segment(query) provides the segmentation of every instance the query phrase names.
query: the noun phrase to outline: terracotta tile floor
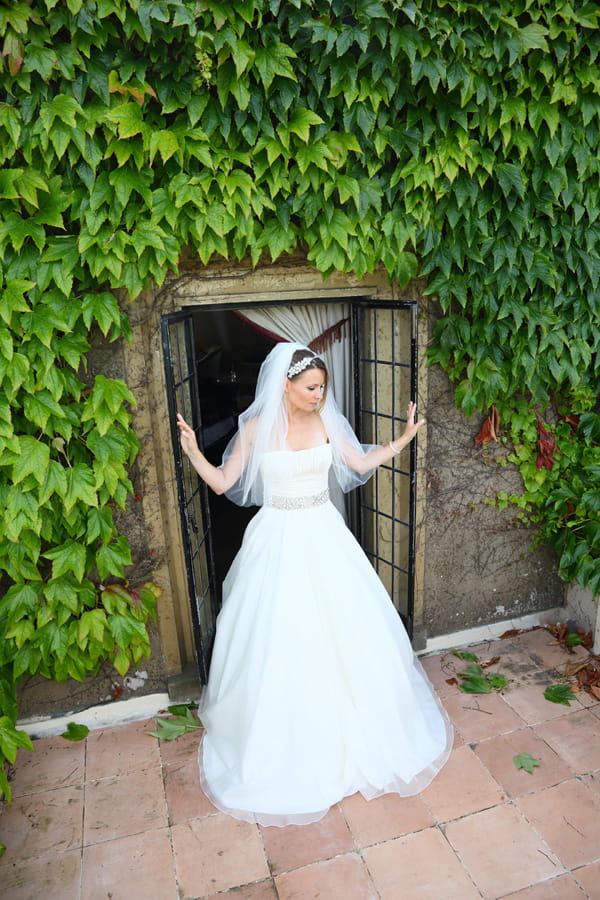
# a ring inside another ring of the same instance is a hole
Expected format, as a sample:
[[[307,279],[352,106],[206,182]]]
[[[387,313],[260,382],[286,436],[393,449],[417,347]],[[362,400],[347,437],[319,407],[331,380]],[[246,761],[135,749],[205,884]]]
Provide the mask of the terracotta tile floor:
[[[600,704],[587,694],[567,707],[550,703],[543,698],[544,686],[555,682],[566,661],[586,654],[578,647],[571,656],[542,629],[514,637],[468,648],[483,660],[501,656],[493,668],[512,679],[502,694],[466,695],[446,681],[464,665],[450,653],[428,657],[423,663],[454,723],[458,737],[448,765],[421,795],[404,800],[390,795],[367,803],[359,794],[342,800],[321,822],[306,827],[259,828],[216,812],[199,787],[195,760],[199,733],[164,744],[146,734],[155,726],[153,720],[91,732],[84,743],[70,743],[58,737],[35,741],[35,753],[21,752],[12,780],[14,803],[0,815],[0,841],[8,847],[0,862],[0,896],[9,900],[271,900],[579,900],[600,900]],[[527,751],[541,762],[532,775],[514,767],[513,755]]]

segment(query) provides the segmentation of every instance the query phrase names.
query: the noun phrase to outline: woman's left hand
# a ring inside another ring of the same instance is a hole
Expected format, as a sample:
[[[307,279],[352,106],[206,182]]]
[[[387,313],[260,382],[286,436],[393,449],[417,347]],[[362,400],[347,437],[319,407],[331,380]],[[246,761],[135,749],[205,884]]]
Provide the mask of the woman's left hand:
[[[401,436],[392,440],[392,448],[398,452],[412,441],[416,435],[418,431],[427,421],[423,418],[416,421],[416,415],[417,407],[415,402],[411,401],[408,405],[407,410],[407,416],[405,428]]]

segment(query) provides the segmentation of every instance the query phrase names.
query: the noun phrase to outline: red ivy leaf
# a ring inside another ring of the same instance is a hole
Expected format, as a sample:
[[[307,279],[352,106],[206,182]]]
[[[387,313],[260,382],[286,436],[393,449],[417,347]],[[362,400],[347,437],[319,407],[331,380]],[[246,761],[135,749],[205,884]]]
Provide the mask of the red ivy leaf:
[[[563,418],[566,423],[569,424],[573,432],[577,432],[578,427],[579,423],[579,415],[565,415]]]
[[[538,450],[538,454],[536,462],[536,469],[547,468],[545,469],[552,470],[554,463],[554,453],[560,453],[554,437],[544,426],[539,416],[537,414],[538,439],[537,444]]]
[[[475,447],[477,448],[491,442],[497,442],[498,438],[498,433],[500,421],[499,414],[495,405],[492,405],[488,416],[484,422],[480,431],[474,440]]]

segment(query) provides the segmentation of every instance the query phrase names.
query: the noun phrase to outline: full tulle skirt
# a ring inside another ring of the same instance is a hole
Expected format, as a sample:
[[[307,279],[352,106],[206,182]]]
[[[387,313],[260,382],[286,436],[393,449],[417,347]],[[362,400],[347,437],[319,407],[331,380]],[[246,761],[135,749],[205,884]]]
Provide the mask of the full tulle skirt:
[[[226,578],[208,686],[204,689],[199,710],[205,733],[200,749],[200,776],[204,791],[217,808],[243,820],[268,825],[304,824],[318,820],[339,800],[359,790],[368,800],[391,791],[407,797],[424,790],[446,761],[453,741],[450,723],[410,645],[406,631],[379,578],[337,510],[330,503],[303,510],[261,509],[248,526],[243,543]]]

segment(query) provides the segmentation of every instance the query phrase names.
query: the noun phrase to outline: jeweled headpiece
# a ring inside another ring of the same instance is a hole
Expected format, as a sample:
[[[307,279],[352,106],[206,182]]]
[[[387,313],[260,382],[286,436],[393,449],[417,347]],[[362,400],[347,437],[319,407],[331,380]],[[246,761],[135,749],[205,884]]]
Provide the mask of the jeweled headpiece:
[[[308,367],[313,360],[317,358],[315,355],[304,357],[289,368],[287,374],[287,378],[290,379],[301,373],[304,369]]]

